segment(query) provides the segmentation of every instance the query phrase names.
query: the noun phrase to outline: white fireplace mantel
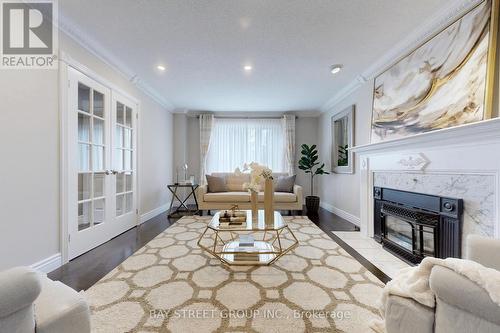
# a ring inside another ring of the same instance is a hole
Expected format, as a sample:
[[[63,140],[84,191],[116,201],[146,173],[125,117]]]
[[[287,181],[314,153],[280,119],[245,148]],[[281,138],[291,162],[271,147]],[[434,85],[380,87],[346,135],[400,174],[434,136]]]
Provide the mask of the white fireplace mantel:
[[[352,151],[361,155],[366,154],[370,154],[390,152],[396,150],[415,149],[421,147],[429,148],[453,145],[476,145],[480,143],[497,142],[500,140],[500,117],[488,120],[434,131],[425,133],[418,134],[398,139],[362,145],[351,148]]]
[[[354,147],[351,149],[359,156],[360,170],[360,228],[362,233],[367,236],[373,237],[373,199],[374,175],[379,172],[390,173],[416,173],[426,175],[483,175],[495,179],[494,194],[495,207],[493,212],[495,223],[493,237],[500,238],[499,210],[500,204],[499,198],[500,180],[500,118],[475,123],[416,135],[400,139]]]

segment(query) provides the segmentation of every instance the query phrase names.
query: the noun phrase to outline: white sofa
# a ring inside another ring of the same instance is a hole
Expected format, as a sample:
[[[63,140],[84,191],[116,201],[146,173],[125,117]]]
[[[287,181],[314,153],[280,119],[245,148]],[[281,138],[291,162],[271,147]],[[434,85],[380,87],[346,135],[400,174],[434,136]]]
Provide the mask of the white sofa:
[[[69,287],[59,282],[50,280],[47,276],[26,267],[16,267],[0,273],[0,333],[90,333],[90,312],[88,304],[83,296]]]
[[[212,176],[224,178],[226,180],[227,192],[209,193],[207,185],[201,186],[195,191],[199,209],[203,215],[203,211],[229,209],[236,203],[240,209],[251,209],[250,194],[243,189],[243,184],[249,181],[249,174],[245,174],[237,175],[233,173],[213,173]],[[274,197],[275,210],[299,211],[298,214],[301,215],[303,206],[303,196],[302,187],[298,185],[294,185],[293,192],[289,193],[285,192],[275,192]],[[263,208],[264,193],[260,192],[258,196],[259,208]],[[273,173],[274,180],[279,178],[277,177],[289,175],[284,173]]]

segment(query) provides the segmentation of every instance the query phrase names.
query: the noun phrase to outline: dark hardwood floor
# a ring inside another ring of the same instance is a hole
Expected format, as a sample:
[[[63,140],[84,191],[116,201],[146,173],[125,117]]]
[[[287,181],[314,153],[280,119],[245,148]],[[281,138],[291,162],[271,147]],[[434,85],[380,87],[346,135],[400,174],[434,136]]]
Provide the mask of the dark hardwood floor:
[[[178,218],[169,218],[167,213],[163,213],[138,226],[131,229],[96,248],[72,260],[68,263],[48,274],[49,278],[60,281],[78,291],[85,290],[89,288],[136,251],[147,243],[178,220]],[[391,279],[381,271],[344,242],[338,237],[333,234],[332,231],[359,231],[358,227],[351,223],[335,215],[324,209],[320,208],[318,216],[309,216],[309,218],[351,255],[355,258],[365,267],[384,283],[388,282]],[[282,212],[286,214],[289,212]]]
[[[60,281],[78,291],[87,289],[98,281],[127,258],[178,220],[178,218],[168,218],[167,213],[163,213],[142,224],[129,230],[101,245],[83,254],[57,269],[47,274],[50,279]]]

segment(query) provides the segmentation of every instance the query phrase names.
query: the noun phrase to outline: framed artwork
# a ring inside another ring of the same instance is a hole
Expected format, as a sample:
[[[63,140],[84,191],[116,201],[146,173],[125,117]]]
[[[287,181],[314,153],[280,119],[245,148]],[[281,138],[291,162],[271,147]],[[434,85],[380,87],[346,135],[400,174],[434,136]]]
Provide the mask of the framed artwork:
[[[484,0],[460,18],[374,79],[374,89],[371,138],[372,143],[401,138],[406,136],[475,122],[490,118],[492,110],[496,43],[498,27],[499,0]]]
[[[348,149],[354,147],[354,118],[355,106],[352,105],[332,117],[331,121],[332,129],[332,140],[331,163],[331,171],[335,173],[354,173],[354,153]]]

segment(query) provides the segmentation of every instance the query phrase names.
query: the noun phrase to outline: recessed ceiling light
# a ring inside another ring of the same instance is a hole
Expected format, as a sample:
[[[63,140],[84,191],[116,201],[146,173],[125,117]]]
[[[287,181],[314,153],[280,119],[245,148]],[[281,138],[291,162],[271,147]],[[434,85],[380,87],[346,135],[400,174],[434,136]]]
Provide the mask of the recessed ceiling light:
[[[243,67],[246,72],[248,72],[252,71],[253,67],[250,65],[246,65]]]
[[[343,66],[340,64],[335,64],[337,65],[332,65],[330,68],[330,70],[332,74],[336,74],[340,72]]]
[[[166,67],[162,65],[158,65],[157,68],[157,69],[161,71],[165,71],[166,69]]]

